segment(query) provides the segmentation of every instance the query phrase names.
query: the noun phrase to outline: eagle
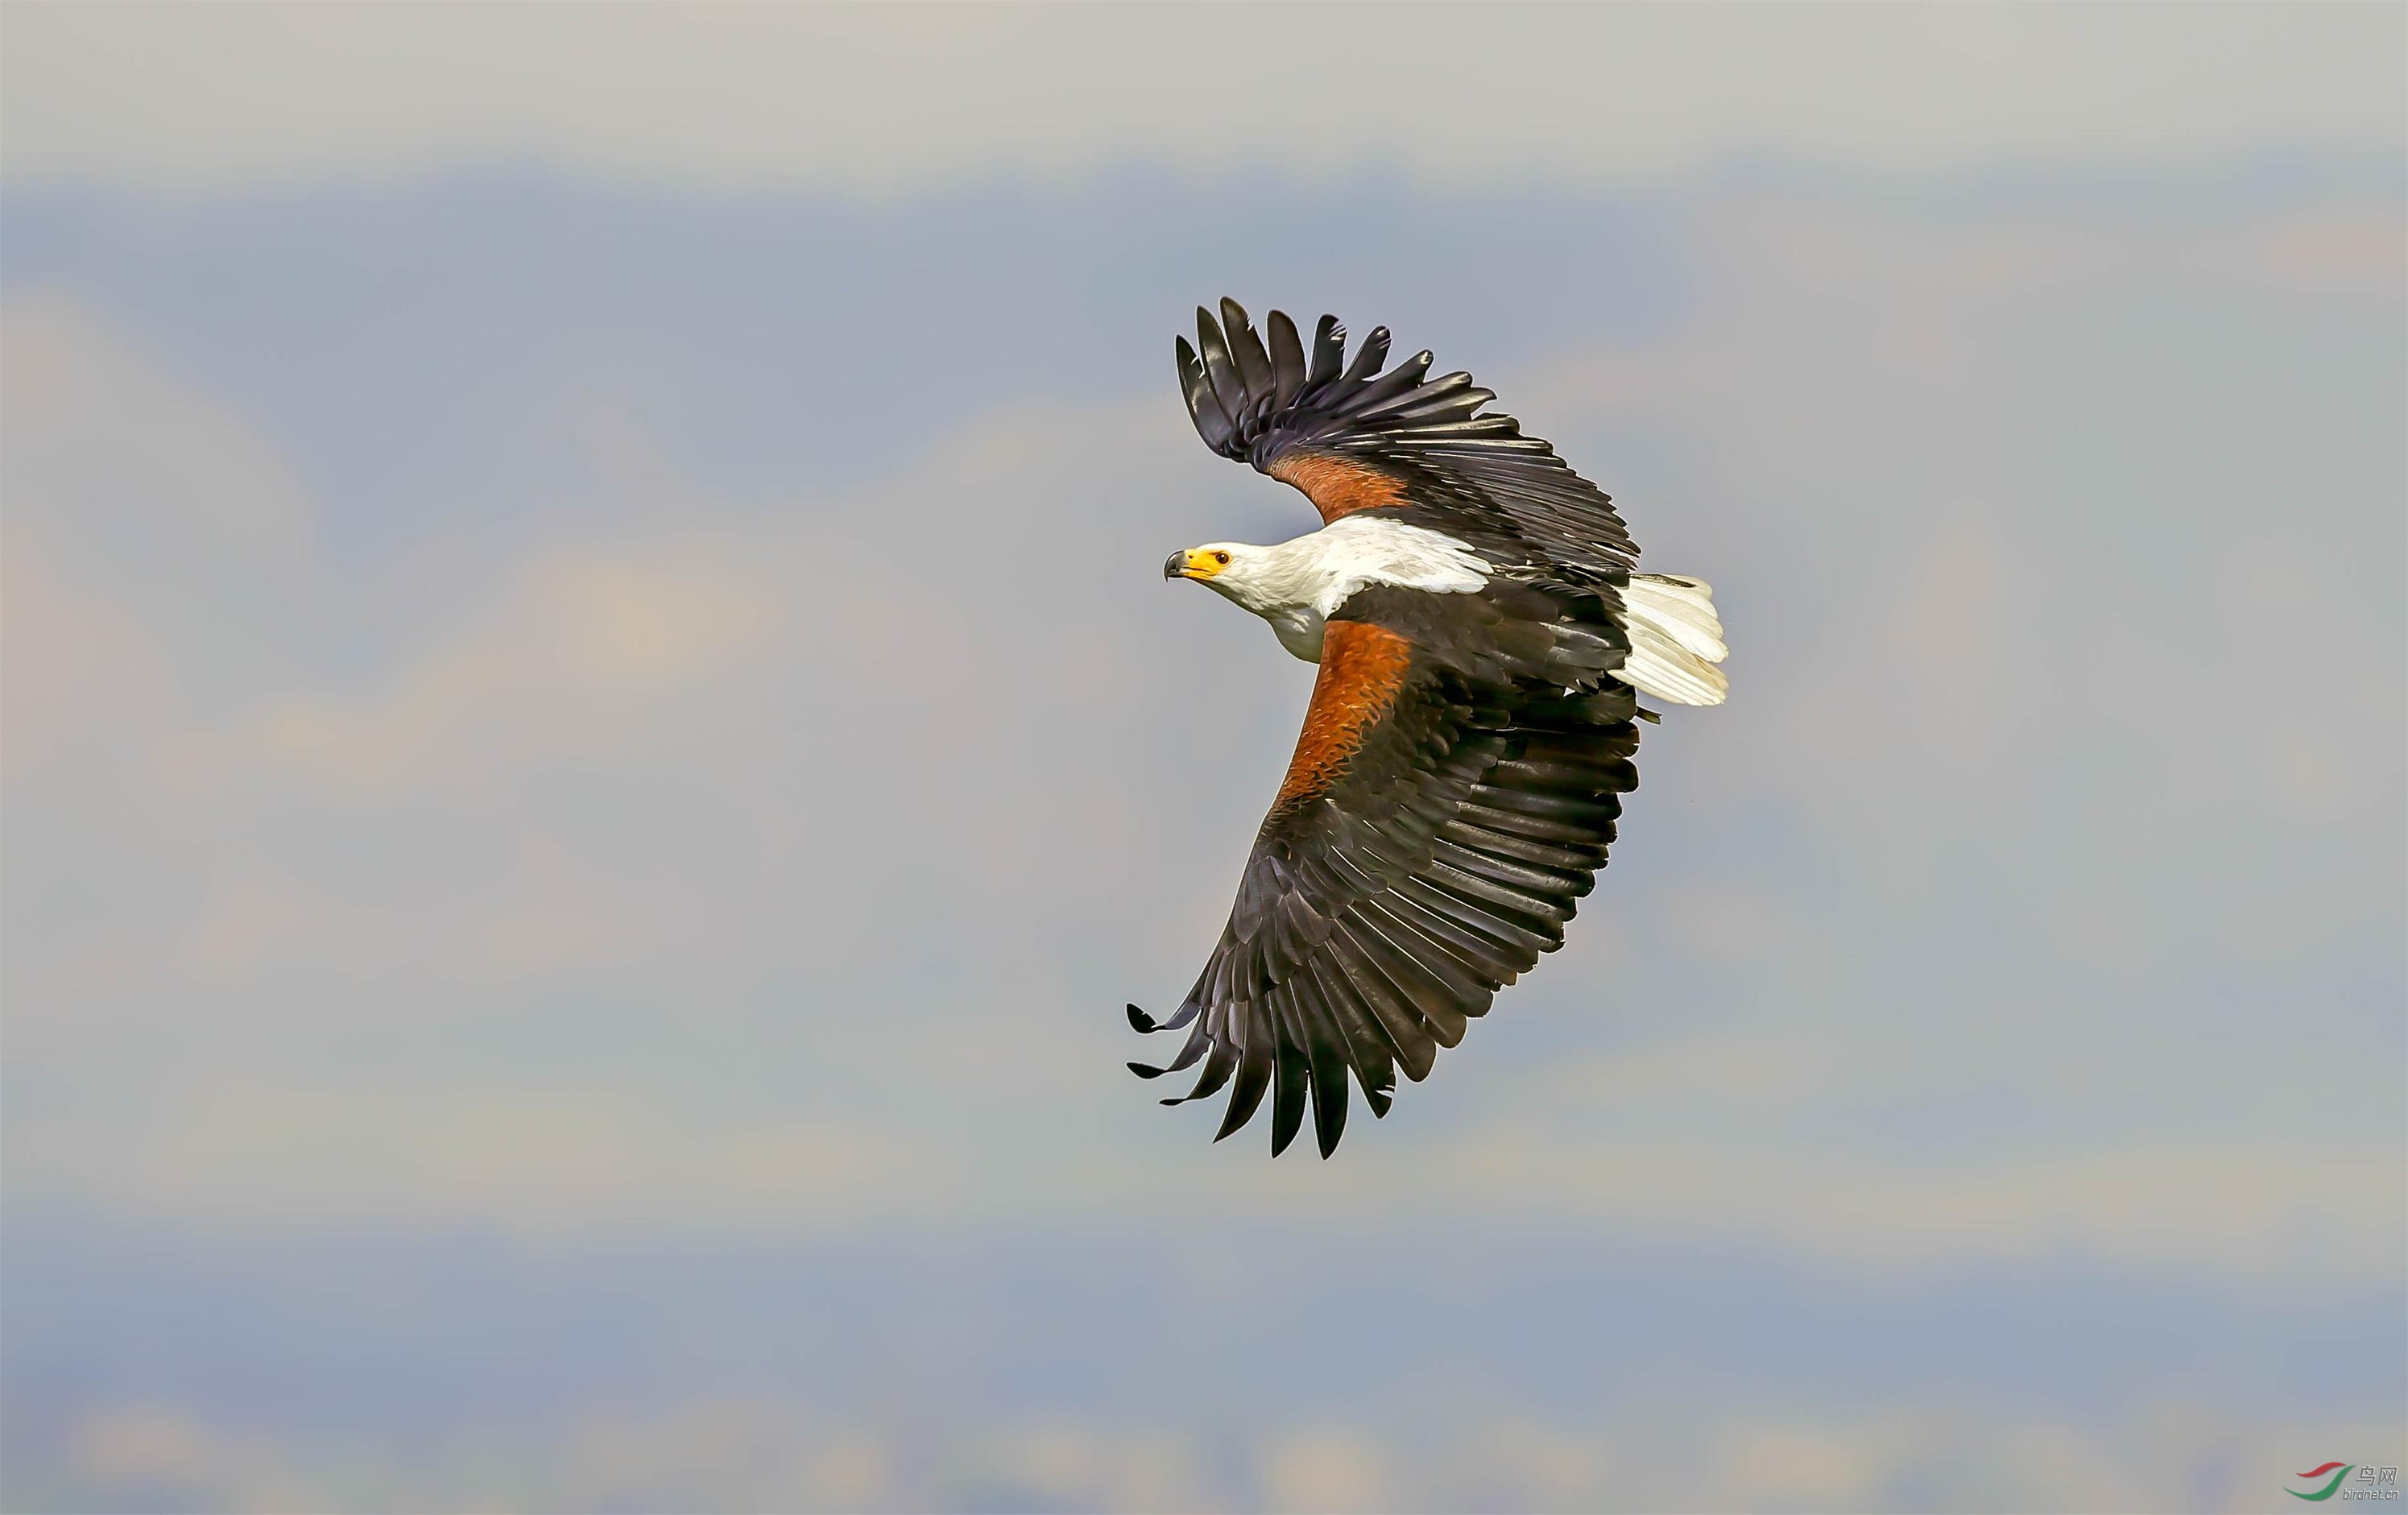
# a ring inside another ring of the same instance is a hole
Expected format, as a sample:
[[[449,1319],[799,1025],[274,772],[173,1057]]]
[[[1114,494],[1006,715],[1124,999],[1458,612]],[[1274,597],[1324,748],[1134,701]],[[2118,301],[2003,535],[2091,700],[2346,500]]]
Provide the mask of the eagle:
[[[1724,700],[1726,646],[1709,585],[1699,579],[1635,573],[1638,550],[1607,495],[1506,414],[1484,410],[1495,395],[1461,371],[1432,379],[1427,350],[1388,368],[1390,332],[1375,327],[1348,362],[1344,327],[1324,315],[1308,346],[1288,316],[1273,309],[1258,334],[1239,304],[1224,298],[1218,317],[1199,307],[1196,342],[1176,341],[1177,375],[1191,419],[1208,448],[1300,491],[1321,516],[1321,528],[1270,547],[1217,541],[1170,553],[1163,576],[1199,583],[1267,621],[1286,650],[1319,666],[1299,739],[1244,868],[1227,923],[1191,992],[1166,1021],[1128,1005],[1134,1030],[1188,1033],[1168,1065],[1127,1065],[1143,1079],[1202,1065],[1192,1089],[1167,1106],[1230,1092],[1216,1141],[1242,1128],[1270,1096],[1272,1155],[1289,1148],[1310,1104],[1320,1154],[1329,1157],[1344,1131],[1350,1074],[1375,1118],[1389,1110],[1398,1070],[1419,1082],[1498,993],[1556,947],[1612,843],[1623,795],[1635,790],[1640,698],[1700,707]]]

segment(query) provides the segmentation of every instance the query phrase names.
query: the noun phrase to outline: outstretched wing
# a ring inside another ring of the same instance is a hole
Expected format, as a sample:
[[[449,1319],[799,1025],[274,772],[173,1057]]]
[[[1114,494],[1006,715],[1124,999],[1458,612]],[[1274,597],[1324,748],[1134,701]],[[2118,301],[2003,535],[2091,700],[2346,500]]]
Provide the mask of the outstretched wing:
[[[1524,436],[1512,416],[1479,412],[1495,396],[1462,371],[1428,379],[1433,355],[1426,350],[1383,373],[1390,333],[1375,327],[1347,364],[1344,329],[1333,316],[1320,318],[1309,355],[1290,318],[1274,309],[1258,336],[1241,306],[1224,298],[1219,322],[1199,307],[1197,345],[1177,341],[1178,373],[1191,417],[1208,446],[1304,492],[1326,522],[1366,508],[1418,511],[1431,524],[1489,550],[1519,548],[1523,561],[1553,565],[1575,579],[1631,571],[1639,552],[1606,494],[1572,470],[1544,440]]]
[[[1344,1126],[1350,1069],[1375,1115],[1386,1113],[1398,1066],[1418,1081],[1504,986],[1555,948],[1606,856],[1624,793],[1636,787],[1634,707],[1628,687],[1567,671],[1570,658],[1618,662],[1619,649],[1572,630],[1507,619],[1488,598],[1389,592],[1360,612],[1353,602],[1326,625],[1319,675],[1295,755],[1246,866],[1229,922],[1193,991],[1165,1024],[1129,1007],[1137,1030],[1192,1028],[1168,1069],[1131,1065],[1144,1078],[1203,1064],[1196,1087],[1173,1105],[1232,1087],[1221,1137],[1244,1125],[1270,1093],[1274,1155],[1295,1137],[1310,1097],[1321,1154],[1332,1151]],[[1551,682],[1484,677],[1468,660],[1511,655],[1517,639]],[[1571,681],[1596,692],[1564,693]]]

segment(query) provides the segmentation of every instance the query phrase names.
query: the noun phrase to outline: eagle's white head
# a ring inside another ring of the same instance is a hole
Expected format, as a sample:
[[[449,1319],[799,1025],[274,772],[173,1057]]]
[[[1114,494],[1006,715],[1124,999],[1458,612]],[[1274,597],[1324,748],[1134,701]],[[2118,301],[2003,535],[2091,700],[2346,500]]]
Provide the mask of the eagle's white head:
[[[1268,547],[1231,542],[1214,542],[1171,553],[1163,569],[1166,579],[1186,579],[1206,584],[1237,605],[1268,622],[1284,649],[1305,661],[1317,661],[1321,652],[1324,613],[1317,607],[1332,591],[1330,565],[1310,548],[1292,542]]]
[[[1302,565],[1291,563],[1275,549],[1233,542],[1213,542],[1171,553],[1164,566],[1165,579],[1183,579],[1201,582],[1254,612],[1263,614],[1311,599],[1305,580],[1312,577],[1296,572]]]

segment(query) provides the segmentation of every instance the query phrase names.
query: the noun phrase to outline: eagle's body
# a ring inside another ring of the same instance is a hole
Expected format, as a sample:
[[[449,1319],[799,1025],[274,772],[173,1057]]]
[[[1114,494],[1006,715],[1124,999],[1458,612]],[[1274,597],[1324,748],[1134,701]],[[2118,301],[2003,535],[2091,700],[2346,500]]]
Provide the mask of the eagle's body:
[[[1273,311],[1268,349],[1232,301],[1218,325],[1199,310],[1200,354],[1180,342],[1180,372],[1193,416],[1208,444],[1303,491],[1324,516],[1322,529],[1271,547],[1219,542],[1171,555],[1165,577],[1198,579],[1269,622],[1284,648],[1320,667],[1297,750],[1258,837],[1221,943],[1177,1014],[1161,1025],[1130,1006],[1139,1030],[1193,1028],[1168,1070],[1130,1065],[1146,1078],[1202,1063],[1193,1099],[1233,1086],[1223,1136],[1243,1124],[1270,1093],[1275,1154],[1298,1131],[1309,1098],[1325,1157],[1342,1131],[1350,1069],[1376,1115],[1386,1112],[1397,1065],[1418,1080],[1496,994],[1555,946],[1605,858],[1624,793],[1636,787],[1637,695],[1706,705],[1723,698],[1721,629],[1702,581],[1632,573],[1636,551],[1608,499],[1507,417],[1477,413],[1491,396],[1460,373],[1426,382],[1427,352],[1383,375],[1384,329],[1343,369],[1343,330],[1325,316],[1308,360],[1292,322]]]

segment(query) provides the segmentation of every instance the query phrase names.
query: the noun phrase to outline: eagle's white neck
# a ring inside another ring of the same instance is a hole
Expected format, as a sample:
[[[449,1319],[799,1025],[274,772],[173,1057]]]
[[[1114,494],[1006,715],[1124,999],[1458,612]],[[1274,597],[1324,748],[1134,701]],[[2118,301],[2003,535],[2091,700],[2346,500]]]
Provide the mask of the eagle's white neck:
[[[1385,518],[1357,515],[1343,517],[1319,530],[1270,547],[1226,544],[1232,562],[1206,583],[1243,607],[1268,620],[1286,650],[1308,661],[1318,661],[1323,622],[1353,594],[1369,585],[1383,584],[1437,593],[1475,593],[1484,587],[1493,567],[1465,544],[1443,534]]]

